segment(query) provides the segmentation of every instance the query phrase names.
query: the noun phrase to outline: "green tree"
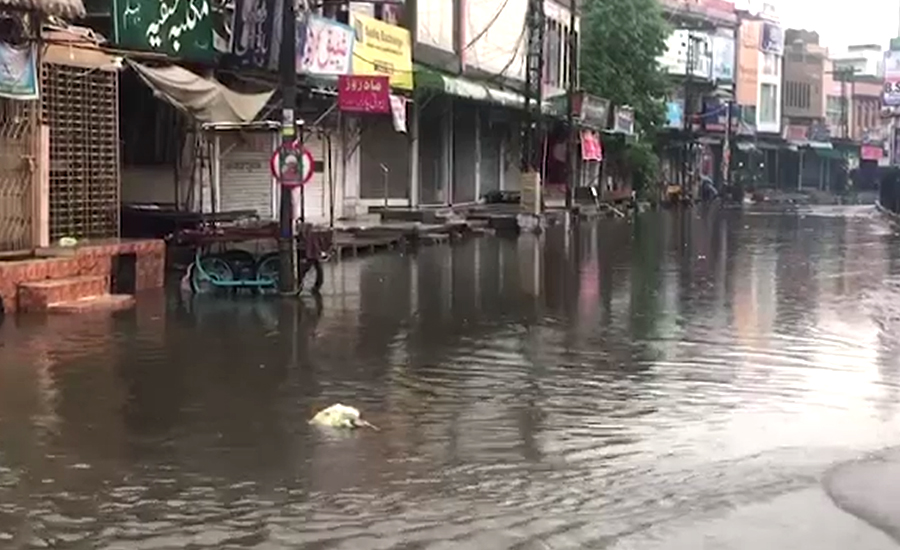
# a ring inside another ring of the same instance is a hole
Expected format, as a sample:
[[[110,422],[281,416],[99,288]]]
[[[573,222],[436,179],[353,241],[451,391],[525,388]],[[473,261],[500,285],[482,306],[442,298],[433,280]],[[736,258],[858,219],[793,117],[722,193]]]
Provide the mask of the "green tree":
[[[666,49],[665,41],[671,30],[657,0],[586,0],[582,17],[581,64],[580,75],[583,88],[591,94],[608,99],[615,105],[629,105],[634,108],[638,141],[629,145],[625,157],[631,171],[635,178],[634,185],[638,188],[655,178],[658,167],[658,158],[650,147],[657,129],[664,119],[664,98],[668,89],[667,76],[656,60]]]

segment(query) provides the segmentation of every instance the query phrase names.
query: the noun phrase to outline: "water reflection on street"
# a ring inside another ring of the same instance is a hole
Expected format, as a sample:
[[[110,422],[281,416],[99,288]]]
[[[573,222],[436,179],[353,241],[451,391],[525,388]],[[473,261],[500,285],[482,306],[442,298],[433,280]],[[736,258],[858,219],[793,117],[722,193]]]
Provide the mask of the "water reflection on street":
[[[176,292],[141,297],[135,311],[115,315],[8,319],[0,329],[0,547],[124,548],[599,548],[626,543],[660,527],[778,499],[814,488],[830,466],[900,442],[898,403],[900,372],[900,240],[869,206],[783,214],[730,211],[647,214],[633,223],[608,221],[516,239],[482,238],[407,254],[386,254],[346,261],[327,270],[323,298],[292,303],[241,298],[183,300]],[[358,406],[382,431],[329,435],[306,424],[313,411],[336,401]]]

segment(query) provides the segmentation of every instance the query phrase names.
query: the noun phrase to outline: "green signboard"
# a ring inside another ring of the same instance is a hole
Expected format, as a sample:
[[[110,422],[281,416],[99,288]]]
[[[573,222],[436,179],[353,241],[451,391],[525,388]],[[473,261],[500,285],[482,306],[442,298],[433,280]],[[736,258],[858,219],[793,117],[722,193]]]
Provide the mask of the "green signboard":
[[[113,0],[114,18],[114,42],[123,48],[162,53],[178,58],[193,60],[210,60],[215,56],[213,15],[211,7],[212,0]]]

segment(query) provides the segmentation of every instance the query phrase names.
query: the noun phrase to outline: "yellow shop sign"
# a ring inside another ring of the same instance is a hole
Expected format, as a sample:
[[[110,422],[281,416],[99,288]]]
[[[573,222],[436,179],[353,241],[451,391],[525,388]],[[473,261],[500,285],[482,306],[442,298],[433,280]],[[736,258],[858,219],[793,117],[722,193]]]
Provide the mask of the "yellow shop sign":
[[[380,21],[374,18],[357,13],[351,12],[351,24],[355,32],[355,42],[353,51],[352,74],[357,75],[389,75],[391,86],[398,89],[413,90],[412,50],[410,32],[406,29]]]

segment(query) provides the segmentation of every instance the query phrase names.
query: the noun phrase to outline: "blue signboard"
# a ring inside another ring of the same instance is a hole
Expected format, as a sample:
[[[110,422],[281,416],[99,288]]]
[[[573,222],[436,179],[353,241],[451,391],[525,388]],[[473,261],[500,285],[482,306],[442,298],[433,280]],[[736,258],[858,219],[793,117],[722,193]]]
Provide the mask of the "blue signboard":
[[[684,109],[682,101],[669,101],[666,105],[666,126],[669,128],[674,128],[681,129],[684,125]]]

